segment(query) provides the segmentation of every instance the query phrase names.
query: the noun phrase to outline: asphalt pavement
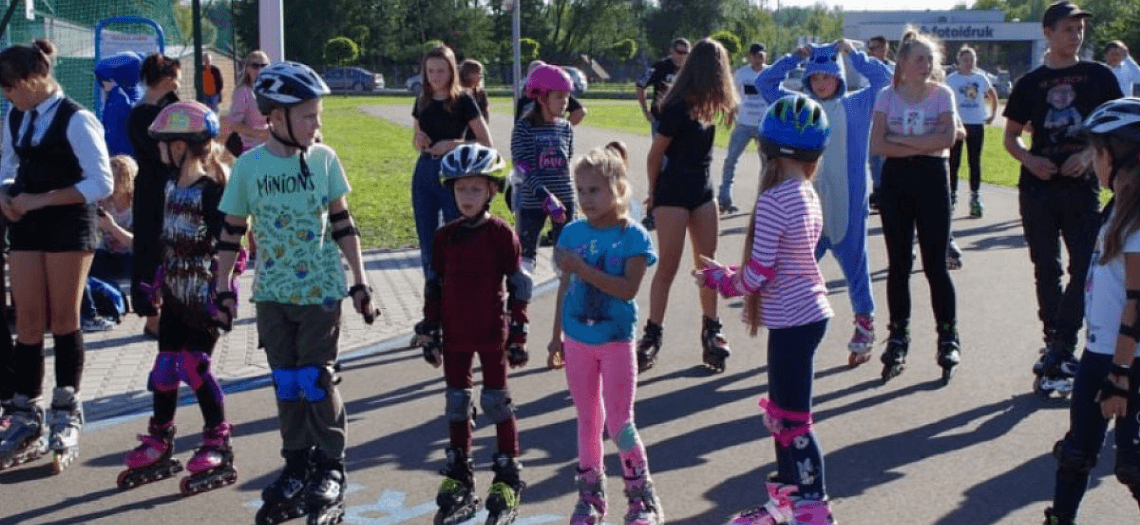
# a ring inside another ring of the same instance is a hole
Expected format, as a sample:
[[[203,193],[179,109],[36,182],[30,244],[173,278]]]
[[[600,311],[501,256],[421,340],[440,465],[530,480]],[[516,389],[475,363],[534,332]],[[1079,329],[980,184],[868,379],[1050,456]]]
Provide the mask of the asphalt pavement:
[[[1037,524],[1051,497],[1055,464],[1049,451],[1067,427],[1067,403],[1033,397],[1031,366],[1041,345],[1029,260],[1022,236],[1015,191],[985,187],[986,218],[968,219],[965,204],[955,213],[954,230],[964,252],[964,267],[954,272],[964,361],[950,385],[942,387],[935,359],[935,334],[927,287],[918,262],[911,283],[914,309],[909,369],[883,386],[877,360],[852,371],[845,366],[853,319],[842,276],[830,255],[822,263],[836,315],[816,356],[815,426],[825,452],[827,483],[839,524]],[[669,524],[720,524],[738,510],[764,501],[763,481],[775,468],[772,441],[759,416],[755,400],[766,394],[765,335],[750,339],[739,322],[740,300],[722,301],[719,308],[734,352],[724,373],[715,375],[700,367],[699,322],[696,287],[683,274],[675,281],[664,326],[665,341],[658,367],[640,376],[636,419]],[[228,378],[227,416],[233,423],[239,479],[235,485],[188,498],[179,497],[177,480],[166,480],[124,492],[114,487],[122,457],[145,427],[145,354],[116,356],[109,368],[130,367],[135,375],[103,393],[83,383],[89,414],[100,413],[84,430],[82,458],[58,477],[44,460],[0,473],[0,524],[173,523],[252,524],[261,491],[281,467],[274,398],[253,333],[226,337],[243,355],[228,360],[246,372]],[[347,523],[363,525],[430,524],[447,440],[442,373],[424,363],[418,350],[404,347],[418,310],[415,252],[389,252],[391,269],[370,262],[373,283],[386,306],[378,325],[366,327],[350,314],[341,388],[349,414]],[[575,417],[562,372],[547,371],[542,364],[554,309],[549,273],[530,309],[532,363],[511,377],[512,396],[517,406],[526,488],[518,524],[566,523],[574,503]],[[1103,524],[1137,523],[1137,505],[1113,476],[1111,445],[1096,468],[1080,522]],[[629,146],[636,194],[643,194],[647,137],[588,128],[588,119],[576,132],[577,153],[619,138]],[[885,253],[877,216],[871,216],[869,244],[879,341],[885,339]],[[736,214],[722,221],[718,258],[738,261],[742,252],[748,214]],[[479,419],[474,452],[480,493],[489,487],[495,430]],[[200,437],[201,417],[193,403],[179,407],[178,457],[187,458]],[[621,523],[626,509],[614,445],[606,443],[611,525]],[[89,363],[134,342],[140,327],[123,326],[87,354]],[[747,153],[738,169],[737,202],[747,202],[755,193],[758,166],[754,153]],[[490,122],[496,145],[509,145],[510,121],[497,113]],[[376,107],[366,112],[407,125],[410,112],[404,107]],[[649,275],[637,298],[643,313],[648,307]],[[723,152],[718,150],[713,169],[718,180]]]

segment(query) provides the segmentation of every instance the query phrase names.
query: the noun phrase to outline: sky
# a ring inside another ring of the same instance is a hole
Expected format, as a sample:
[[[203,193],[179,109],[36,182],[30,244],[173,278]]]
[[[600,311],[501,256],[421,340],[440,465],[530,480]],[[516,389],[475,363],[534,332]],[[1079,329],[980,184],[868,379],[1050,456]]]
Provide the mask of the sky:
[[[964,3],[963,0],[924,0],[916,2],[915,0],[822,0],[823,3],[829,6],[841,6],[846,11],[887,10],[949,10],[958,4]],[[783,7],[790,6],[811,6],[821,0],[779,0],[779,5]],[[773,4],[777,0],[768,0],[769,4]]]

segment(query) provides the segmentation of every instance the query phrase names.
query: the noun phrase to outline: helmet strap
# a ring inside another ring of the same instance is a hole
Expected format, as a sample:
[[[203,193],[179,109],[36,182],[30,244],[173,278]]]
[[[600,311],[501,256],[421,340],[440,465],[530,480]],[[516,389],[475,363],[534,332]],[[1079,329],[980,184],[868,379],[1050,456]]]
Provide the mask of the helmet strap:
[[[284,118],[288,134],[288,138],[280,136],[275,130],[273,126],[270,126],[270,133],[277,141],[288,147],[295,148],[300,151],[299,161],[300,161],[301,174],[307,179],[311,174],[305,159],[307,148],[298,143],[295,138],[291,123],[291,107],[286,106],[284,109]]]

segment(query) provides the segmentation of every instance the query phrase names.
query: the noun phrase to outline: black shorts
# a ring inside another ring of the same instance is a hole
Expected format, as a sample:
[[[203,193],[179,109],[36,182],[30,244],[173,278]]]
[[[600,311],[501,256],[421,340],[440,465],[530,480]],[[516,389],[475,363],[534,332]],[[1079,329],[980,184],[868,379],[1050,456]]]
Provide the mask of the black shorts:
[[[35,251],[56,253],[82,251],[93,252],[98,245],[95,209],[94,205],[78,204],[75,205],[52,206],[28,212],[19,221],[9,224],[8,231],[10,251]]]
[[[653,202],[654,207],[680,207],[692,211],[714,200],[714,193],[710,178],[707,173],[694,173],[672,172],[666,170],[660,174],[654,189]]]

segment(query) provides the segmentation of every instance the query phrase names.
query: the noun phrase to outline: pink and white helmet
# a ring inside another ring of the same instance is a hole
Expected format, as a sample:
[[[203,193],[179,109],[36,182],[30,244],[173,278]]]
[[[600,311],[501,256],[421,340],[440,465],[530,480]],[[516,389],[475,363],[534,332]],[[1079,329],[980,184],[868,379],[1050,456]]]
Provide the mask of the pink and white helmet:
[[[540,98],[552,91],[562,91],[573,92],[573,85],[570,77],[561,67],[545,64],[534,69],[527,78],[526,91],[526,95],[531,98]]]

